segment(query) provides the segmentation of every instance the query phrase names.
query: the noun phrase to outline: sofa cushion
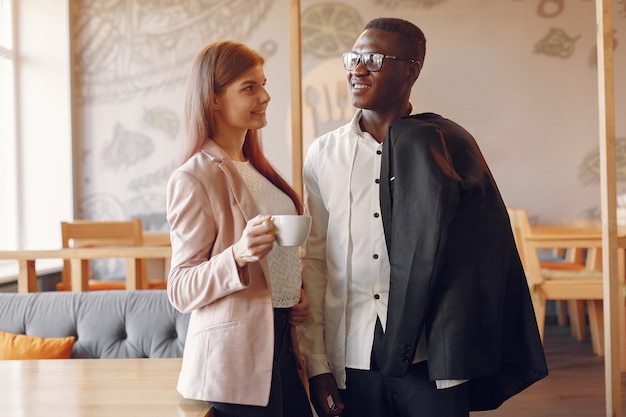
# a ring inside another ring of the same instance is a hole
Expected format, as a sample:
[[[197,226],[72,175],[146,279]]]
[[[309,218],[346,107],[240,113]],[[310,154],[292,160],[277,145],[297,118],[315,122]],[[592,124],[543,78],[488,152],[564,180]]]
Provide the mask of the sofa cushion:
[[[110,291],[71,292],[5,293],[0,293],[0,330],[8,332],[46,337],[60,337],[75,336],[76,340],[72,349],[72,358],[152,358],[181,357],[190,316],[173,309],[167,298],[166,290],[148,290],[126,291],[112,290]]]
[[[0,360],[19,359],[70,359],[73,345],[75,340],[75,336],[49,338],[4,332],[0,331]]]

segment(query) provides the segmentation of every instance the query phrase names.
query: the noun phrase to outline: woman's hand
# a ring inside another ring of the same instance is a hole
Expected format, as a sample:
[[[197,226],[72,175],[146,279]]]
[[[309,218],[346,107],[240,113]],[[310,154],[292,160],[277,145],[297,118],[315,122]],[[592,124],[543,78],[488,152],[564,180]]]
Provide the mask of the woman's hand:
[[[239,241],[233,245],[233,254],[239,267],[243,267],[250,262],[255,262],[265,257],[271,250],[276,237],[273,233],[274,227],[270,220],[270,215],[258,215],[248,222]]]
[[[301,292],[299,303],[293,306],[290,311],[290,324],[293,326],[297,326],[305,322],[309,315],[309,309],[310,305],[306,293],[302,287]]]

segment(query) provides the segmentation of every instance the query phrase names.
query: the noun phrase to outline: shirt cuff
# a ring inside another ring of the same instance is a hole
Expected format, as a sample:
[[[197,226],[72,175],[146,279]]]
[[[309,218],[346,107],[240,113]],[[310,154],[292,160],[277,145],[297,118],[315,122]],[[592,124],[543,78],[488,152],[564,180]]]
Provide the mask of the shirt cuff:
[[[442,389],[451,388],[462,384],[468,381],[469,380],[466,379],[462,380],[435,380],[437,389]]]
[[[330,369],[326,355],[320,354],[311,355],[307,358],[306,362],[307,370],[307,374],[308,378],[327,373],[331,373]]]

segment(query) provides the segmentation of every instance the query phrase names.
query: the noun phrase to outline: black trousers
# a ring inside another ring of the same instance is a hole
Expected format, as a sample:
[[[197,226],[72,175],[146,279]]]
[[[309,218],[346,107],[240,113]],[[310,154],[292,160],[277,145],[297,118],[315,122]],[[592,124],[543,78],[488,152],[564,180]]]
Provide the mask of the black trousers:
[[[216,412],[215,417],[312,417],[310,402],[297,370],[296,361],[291,348],[291,343],[289,317],[289,309],[274,309],[274,326],[275,332],[274,355],[270,393],[269,404],[265,407],[209,402]]]
[[[466,383],[454,387],[443,389],[437,389],[435,383],[429,380],[427,361],[411,365],[408,373],[403,378],[385,377],[379,372],[375,353],[382,345],[384,335],[380,324],[377,320],[370,370],[347,369],[346,390],[339,390],[346,407],[341,417],[469,417],[468,391]]]

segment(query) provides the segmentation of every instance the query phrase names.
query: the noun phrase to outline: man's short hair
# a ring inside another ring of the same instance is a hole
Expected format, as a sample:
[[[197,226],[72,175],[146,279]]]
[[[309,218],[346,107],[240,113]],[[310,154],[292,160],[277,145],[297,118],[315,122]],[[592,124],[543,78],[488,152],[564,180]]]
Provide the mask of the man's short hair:
[[[364,29],[378,29],[398,34],[404,42],[406,53],[410,54],[409,58],[416,59],[423,66],[426,49],[426,41],[425,36],[422,30],[411,22],[397,18],[377,18],[372,20],[365,25]]]

